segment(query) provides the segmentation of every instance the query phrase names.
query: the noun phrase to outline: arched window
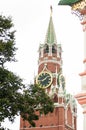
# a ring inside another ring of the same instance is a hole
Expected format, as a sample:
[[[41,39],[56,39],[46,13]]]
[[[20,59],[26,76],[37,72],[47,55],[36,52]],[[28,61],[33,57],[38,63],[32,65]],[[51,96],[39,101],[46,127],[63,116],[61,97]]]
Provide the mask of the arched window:
[[[52,47],[52,53],[56,53],[57,52],[56,47],[54,44]]]
[[[50,46],[46,45],[45,44],[44,53],[49,53],[49,47]]]

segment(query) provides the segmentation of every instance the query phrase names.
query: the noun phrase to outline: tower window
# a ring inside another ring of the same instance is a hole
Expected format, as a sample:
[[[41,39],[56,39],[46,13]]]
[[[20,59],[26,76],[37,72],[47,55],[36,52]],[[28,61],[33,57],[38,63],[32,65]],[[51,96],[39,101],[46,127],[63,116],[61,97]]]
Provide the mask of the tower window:
[[[56,52],[56,48],[53,44],[52,49],[52,53],[56,53],[57,51]]]
[[[46,45],[44,51],[44,53],[49,53],[49,47],[50,46]]]

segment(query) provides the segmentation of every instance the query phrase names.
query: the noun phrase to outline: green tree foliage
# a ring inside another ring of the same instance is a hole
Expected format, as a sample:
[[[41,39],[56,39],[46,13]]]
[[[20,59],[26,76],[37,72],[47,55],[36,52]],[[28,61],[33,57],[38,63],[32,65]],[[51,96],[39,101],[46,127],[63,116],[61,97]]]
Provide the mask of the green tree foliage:
[[[24,113],[21,113],[21,115],[25,120],[29,121],[29,123],[33,126],[35,126],[34,120],[38,120],[39,118],[40,113],[41,114],[45,114],[45,115],[49,113],[49,112],[53,112],[54,107],[53,102],[50,98],[45,92],[46,91],[38,86],[40,85],[34,84],[35,85],[31,85],[28,87],[30,88],[24,91],[24,94],[21,98],[23,99],[19,102],[21,102],[20,105],[20,111]],[[36,111],[39,111],[39,115],[37,113],[36,115]],[[22,106],[22,100],[24,104]]]
[[[15,56],[15,51],[16,49],[14,45],[15,45],[15,34],[14,36],[15,31],[13,29],[13,24],[11,18],[9,17],[5,18],[7,17],[1,15],[0,18],[0,65],[3,66],[5,62],[10,61],[15,61],[14,54]]]
[[[17,115],[18,111],[19,111],[18,104],[18,99],[21,95],[22,94],[18,91],[23,88],[22,80],[11,72],[5,69],[1,68],[0,69],[0,121],[2,121],[6,118],[8,117],[10,121],[13,121],[14,120],[14,116]]]
[[[48,112],[52,112],[54,107],[53,106],[53,102],[45,92],[45,91],[36,85],[37,84],[31,85],[27,85],[29,86],[24,85],[22,79],[18,76],[12,72],[7,69],[6,68],[4,65],[6,62],[16,61],[14,55],[15,57],[15,52],[17,48],[15,48],[15,31],[13,30],[13,26],[12,19],[9,17],[5,18],[7,17],[0,15],[0,124],[1,126],[1,122],[5,120],[7,117],[9,120],[9,121],[13,122],[15,118],[15,115],[17,115],[21,114],[22,118],[23,118],[31,123],[31,125],[35,126],[34,120],[38,120],[39,116],[39,115],[36,114],[35,111],[39,111],[41,113],[47,114]],[[4,130],[4,128],[0,127],[1,130]]]

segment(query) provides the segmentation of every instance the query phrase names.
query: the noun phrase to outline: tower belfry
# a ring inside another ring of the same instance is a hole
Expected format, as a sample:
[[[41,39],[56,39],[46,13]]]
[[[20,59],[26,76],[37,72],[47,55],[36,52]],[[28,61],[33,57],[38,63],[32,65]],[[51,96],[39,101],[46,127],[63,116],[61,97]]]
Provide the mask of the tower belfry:
[[[62,69],[62,48],[60,44],[58,44],[54,27],[52,15],[52,5],[50,8],[50,17],[48,26],[46,34],[44,43],[39,45],[39,49],[38,66],[38,73],[36,77],[36,83],[41,85],[39,86],[46,90],[45,91],[52,99],[54,102],[54,109],[53,113],[49,113],[48,115],[40,115],[39,120],[35,121],[36,125],[36,127],[32,127],[27,121],[23,121],[23,120],[21,117],[20,124],[20,130],[66,130],[76,130],[76,120],[77,114],[76,103],[74,97],[71,95],[66,93],[65,81],[65,77],[63,76]]]

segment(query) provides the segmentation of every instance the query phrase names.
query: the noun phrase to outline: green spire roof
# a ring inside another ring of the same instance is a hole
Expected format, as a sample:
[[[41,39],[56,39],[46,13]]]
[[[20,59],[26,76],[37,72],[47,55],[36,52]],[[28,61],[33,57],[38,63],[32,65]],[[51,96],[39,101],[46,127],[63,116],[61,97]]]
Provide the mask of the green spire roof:
[[[45,38],[45,44],[56,44],[56,35],[55,35],[54,25],[53,25],[53,20],[52,20],[52,12],[51,12],[50,21],[49,21],[48,30],[47,30],[46,38]],[[52,10],[51,10],[52,11]]]
[[[74,4],[82,0],[60,0],[58,4],[59,5],[68,5],[72,6]]]

